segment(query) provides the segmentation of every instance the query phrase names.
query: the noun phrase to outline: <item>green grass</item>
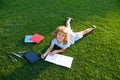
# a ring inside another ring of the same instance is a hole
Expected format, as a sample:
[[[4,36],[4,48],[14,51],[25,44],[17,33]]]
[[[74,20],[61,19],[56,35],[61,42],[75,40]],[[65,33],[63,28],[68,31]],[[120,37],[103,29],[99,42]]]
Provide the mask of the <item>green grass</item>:
[[[0,80],[119,80],[120,78],[120,38],[119,33],[120,35],[120,1],[118,0],[63,0],[10,0],[1,0],[0,3]],[[60,25],[64,25],[65,23],[66,17],[70,17],[69,16],[74,18],[73,22],[71,24],[73,30],[75,31],[79,31],[83,30],[87,28],[91,25],[93,24],[97,26],[96,30],[91,33],[87,35],[82,39],[76,42],[76,44],[72,46],[65,52],[62,54],[70,56],[74,58],[71,69],[69,69],[53,64],[41,60],[34,64],[30,64],[25,60],[27,59],[17,59],[20,61],[13,63],[11,62],[7,55],[11,55],[13,53],[11,52],[24,51],[32,50],[38,55],[40,55],[39,50],[44,50],[47,46],[47,45],[51,40],[51,35],[55,28]],[[46,38],[39,44],[26,44],[23,42],[24,38],[24,36],[30,34],[35,34],[33,33],[38,33],[43,35]]]

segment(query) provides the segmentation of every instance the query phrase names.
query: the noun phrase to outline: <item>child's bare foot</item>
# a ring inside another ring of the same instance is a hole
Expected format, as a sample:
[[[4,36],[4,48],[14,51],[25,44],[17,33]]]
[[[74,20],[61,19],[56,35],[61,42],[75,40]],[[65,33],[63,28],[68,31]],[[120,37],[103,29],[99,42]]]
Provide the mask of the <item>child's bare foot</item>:
[[[95,29],[97,27],[94,25],[93,24],[91,28]]]
[[[68,20],[72,21],[74,19],[70,17],[67,17],[67,21]]]
[[[43,59],[47,56],[44,54],[43,54],[41,55],[41,59]]]

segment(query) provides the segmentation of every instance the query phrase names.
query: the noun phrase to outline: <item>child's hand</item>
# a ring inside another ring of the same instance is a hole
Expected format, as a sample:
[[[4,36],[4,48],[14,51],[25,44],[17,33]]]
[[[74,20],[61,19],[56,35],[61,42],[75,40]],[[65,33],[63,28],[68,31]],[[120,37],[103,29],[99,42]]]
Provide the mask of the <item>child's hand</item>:
[[[41,59],[43,59],[47,56],[44,54],[43,54],[41,55]]]
[[[50,55],[53,55],[57,53],[57,51],[55,50],[51,52],[50,51]]]

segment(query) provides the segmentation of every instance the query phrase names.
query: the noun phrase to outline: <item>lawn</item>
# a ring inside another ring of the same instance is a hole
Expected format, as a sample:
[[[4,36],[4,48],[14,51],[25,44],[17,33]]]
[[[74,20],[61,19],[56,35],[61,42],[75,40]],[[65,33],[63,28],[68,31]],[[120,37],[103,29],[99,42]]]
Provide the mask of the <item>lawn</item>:
[[[120,80],[120,35],[119,37],[120,31],[120,1],[118,0],[63,0],[0,0],[0,80]],[[11,55],[13,51],[14,52],[25,51],[33,50],[36,54],[40,56],[40,51],[44,52],[51,40],[51,37],[52,33],[56,27],[60,25],[64,25],[67,17],[72,17],[73,19],[72,23],[71,24],[73,30],[77,32],[85,29],[90,27],[93,24],[97,26],[96,30],[87,35],[82,39],[78,41],[72,46],[63,53],[65,55],[70,56],[74,58],[72,65],[70,69],[50,63],[43,61],[45,60],[40,60],[34,64],[30,64],[25,58],[21,59],[17,59],[18,61],[13,63],[8,57],[8,55]],[[34,44],[24,43],[24,39],[25,35],[32,35],[36,33],[40,34],[45,37],[43,41],[38,44]]]

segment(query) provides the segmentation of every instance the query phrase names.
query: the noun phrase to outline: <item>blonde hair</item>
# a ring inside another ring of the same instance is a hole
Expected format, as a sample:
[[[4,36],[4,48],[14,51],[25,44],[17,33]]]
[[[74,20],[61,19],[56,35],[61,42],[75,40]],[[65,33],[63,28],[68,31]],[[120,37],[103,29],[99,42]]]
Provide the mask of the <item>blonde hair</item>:
[[[59,26],[59,28],[58,26],[54,32],[53,31],[52,39],[56,38],[59,31],[60,32],[65,34],[65,37],[63,41],[64,44],[68,43],[70,41],[68,31],[65,26]]]

